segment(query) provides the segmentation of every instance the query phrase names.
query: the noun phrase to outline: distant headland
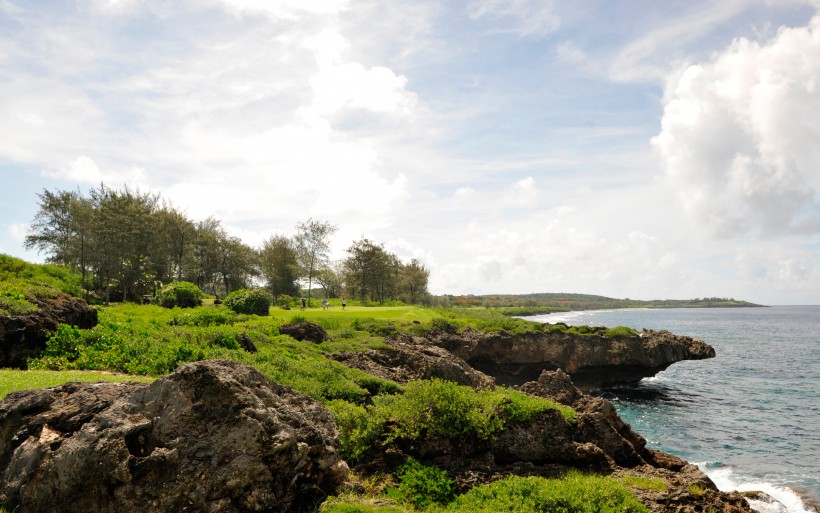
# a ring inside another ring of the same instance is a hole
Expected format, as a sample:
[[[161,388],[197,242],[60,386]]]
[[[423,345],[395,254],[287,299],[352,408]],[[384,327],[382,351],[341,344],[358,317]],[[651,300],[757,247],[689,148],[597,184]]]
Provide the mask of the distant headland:
[[[762,307],[766,306],[731,298],[708,297],[682,300],[665,299],[661,300],[651,300],[619,299],[597,295],[570,293],[533,293],[527,294],[451,295],[445,296],[450,305],[498,308],[507,315],[527,316],[570,311],[642,308],[715,308],[738,307]]]

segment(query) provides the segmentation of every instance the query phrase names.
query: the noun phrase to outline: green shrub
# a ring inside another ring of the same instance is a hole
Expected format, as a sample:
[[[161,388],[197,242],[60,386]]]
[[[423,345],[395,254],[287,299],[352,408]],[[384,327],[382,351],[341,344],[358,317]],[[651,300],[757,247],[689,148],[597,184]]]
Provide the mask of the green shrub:
[[[571,421],[575,413],[572,409],[541,398],[531,397],[519,392],[502,388],[492,390],[476,391],[469,387],[438,379],[411,382],[405,388],[404,395],[380,395],[373,397],[373,404],[365,407],[333,402],[328,405],[336,417],[340,432],[342,453],[345,458],[354,461],[362,457],[375,444],[389,443],[399,439],[410,440],[421,438],[476,436],[485,440],[503,429],[507,420],[528,421],[541,412],[551,409],[558,409],[566,420]]]
[[[525,477],[511,476],[487,485],[477,486],[457,498],[442,511],[448,513],[524,513],[534,512],[591,513],[646,513],[647,510],[624,485],[611,478],[570,472],[562,479],[548,479],[537,477]]]
[[[295,298],[286,294],[282,294],[278,296],[275,304],[281,308],[289,308],[295,305]]]
[[[190,282],[181,281],[179,282],[173,282],[163,287],[157,294],[157,301],[162,307],[169,308],[179,307],[180,308],[191,308],[202,305],[203,294],[199,287]]]
[[[262,289],[240,289],[230,293],[224,300],[224,305],[235,312],[243,314],[251,314],[263,316],[269,315],[271,306],[273,299],[270,293]]]
[[[455,495],[453,483],[445,471],[435,467],[424,465],[411,457],[397,470],[399,485],[387,494],[403,502],[407,502],[420,509],[424,509],[433,505],[444,505],[452,501]]]

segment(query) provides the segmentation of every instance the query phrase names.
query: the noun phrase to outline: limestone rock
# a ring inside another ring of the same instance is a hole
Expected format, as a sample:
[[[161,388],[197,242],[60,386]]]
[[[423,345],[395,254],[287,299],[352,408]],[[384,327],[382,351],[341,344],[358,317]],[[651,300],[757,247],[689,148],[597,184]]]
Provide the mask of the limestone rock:
[[[290,336],[296,340],[301,341],[307,340],[318,344],[327,340],[330,338],[327,332],[320,326],[314,323],[308,322],[299,322],[280,326],[279,331],[281,334]]]
[[[348,468],[338,455],[338,433],[331,412],[308,397],[272,382],[251,367],[226,360],[191,363],[150,384],[70,383],[57,388],[10,393],[0,404],[0,499],[9,510],[28,512],[143,512],[168,511],[191,512],[301,511],[310,509],[345,480]]]
[[[714,349],[701,340],[675,335],[667,331],[643,331],[637,336],[616,338],[594,335],[583,336],[564,332],[535,332],[522,334],[478,332],[469,328],[461,333],[438,330],[429,331],[427,337],[432,343],[448,350],[475,368],[494,377],[500,384],[517,385],[536,380],[543,370],[562,370],[569,374],[576,386],[582,389],[635,382],[645,377],[653,376],[678,361],[711,358],[715,356]]]
[[[0,316],[0,367],[26,368],[28,358],[35,356],[44,349],[50,334],[55,331],[60,323],[73,325],[83,329],[91,329],[98,324],[97,311],[83,300],[55,290],[55,297],[45,297],[35,300],[41,311],[35,313],[18,316]]]
[[[402,333],[384,340],[389,348],[349,353],[333,356],[336,360],[350,367],[356,368],[377,376],[405,384],[413,380],[438,378],[479,389],[492,388],[495,384],[495,379],[471,367],[461,359],[446,350],[431,344],[424,338]]]

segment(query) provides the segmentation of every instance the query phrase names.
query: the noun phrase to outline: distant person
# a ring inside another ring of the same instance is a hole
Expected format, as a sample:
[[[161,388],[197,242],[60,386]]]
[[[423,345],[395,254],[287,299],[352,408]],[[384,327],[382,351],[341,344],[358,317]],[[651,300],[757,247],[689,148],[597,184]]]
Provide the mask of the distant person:
[[[343,311],[344,310],[346,305],[346,299],[347,298],[343,297],[341,302],[342,306]]]
[[[305,310],[306,306],[306,300],[305,298],[301,298],[300,300],[301,308],[299,309],[304,310]]]
[[[322,303],[323,310],[326,310],[328,306],[328,302],[326,298],[323,298]]]

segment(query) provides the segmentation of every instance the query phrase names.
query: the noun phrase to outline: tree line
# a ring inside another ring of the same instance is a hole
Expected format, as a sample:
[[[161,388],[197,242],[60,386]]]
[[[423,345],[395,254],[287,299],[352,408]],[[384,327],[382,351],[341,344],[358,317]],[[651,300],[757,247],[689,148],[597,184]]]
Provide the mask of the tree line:
[[[410,303],[426,303],[429,299],[428,285],[429,270],[415,258],[406,264],[378,243],[365,238],[353,242],[346,250],[347,257],[338,261],[330,261],[330,239],[338,228],[329,222],[311,219],[297,223],[294,237],[273,234],[258,249],[227,233],[220,220],[211,217],[196,222],[156,194],[113,189],[102,184],[85,195],[77,191],[44,191],[38,194],[39,205],[23,246],[45,254],[48,262],[64,265],[79,271],[87,298],[93,295],[104,301],[140,301],[145,295],[153,295],[163,284],[173,281],[188,281],[221,298],[236,289],[263,286],[277,299],[284,295],[299,296],[305,287],[309,301],[315,284],[320,286],[325,297],[338,297],[343,294],[366,301],[379,302],[398,300]]]

